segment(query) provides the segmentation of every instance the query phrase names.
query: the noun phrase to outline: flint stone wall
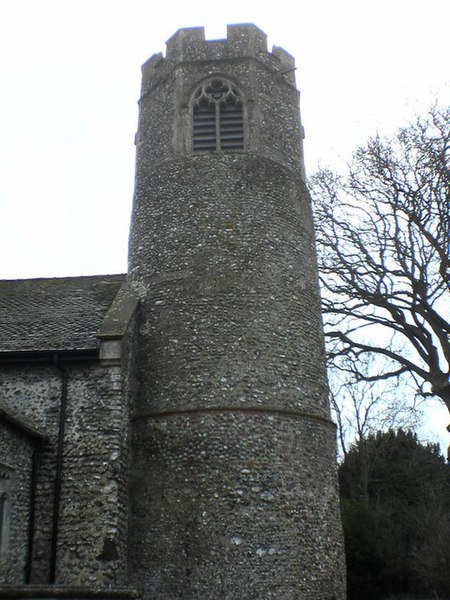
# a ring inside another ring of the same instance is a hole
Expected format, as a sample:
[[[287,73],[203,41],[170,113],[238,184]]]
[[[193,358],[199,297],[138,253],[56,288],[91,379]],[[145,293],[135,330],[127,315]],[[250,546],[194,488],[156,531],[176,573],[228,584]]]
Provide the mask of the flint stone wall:
[[[227,41],[204,42],[201,30],[181,30],[169,41],[166,59],[156,55],[144,67],[137,146],[136,184],[130,240],[128,285],[140,296],[140,315],[133,341],[135,352],[128,371],[129,381],[135,383],[131,406],[132,444],[130,547],[130,576],[133,583],[143,586],[144,598],[179,599],[222,598],[282,598],[288,600],[343,600],[345,596],[343,549],[335,468],[335,429],[329,418],[322,329],[310,199],[304,183],[301,124],[293,75],[293,61],[285,52],[267,53],[264,34],[252,26],[229,27]],[[224,153],[192,153],[192,93],[206,77],[226,78],[239,88],[243,99],[245,150]]]
[[[126,562],[128,459],[128,415],[124,400],[120,367],[104,367],[99,364],[65,364],[68,376],[59,519],[59,529],[57,541],[56,582],[60,584],[81,585],[119,585],[125,582]],[[62,388],[62,372],[54,366],[36,365],[0,366],[1,406],[17,414],[22,414],[35,428],[44,433],[48,440],[37,453],[37,480],[35,504],[35,527],[33,538],[32,583],[47,584],[50,577],[50,554],[53,526],[56,464]],[[18,537],[22,557],[9,572],[7,577],[0,575],[0,583],[24,582],[24,534]],[[22,485],[14,491],[13,502],[22,505],[24,501],[24,488],[29,488],[30,458],[24,468],[28,473]],[[15,514],[11,514],[11,529],[19,527]]]
[[[0,525],[1,530],[0,549],[0,582],[9,583],[15,583],[19,575],[20,581],[24,581],[26,574],[29,534],[32,462],[32,457],[37,441],[27,433],[0,415],[0,497],[2,497],[2,507],[1,516],[3,521]]]

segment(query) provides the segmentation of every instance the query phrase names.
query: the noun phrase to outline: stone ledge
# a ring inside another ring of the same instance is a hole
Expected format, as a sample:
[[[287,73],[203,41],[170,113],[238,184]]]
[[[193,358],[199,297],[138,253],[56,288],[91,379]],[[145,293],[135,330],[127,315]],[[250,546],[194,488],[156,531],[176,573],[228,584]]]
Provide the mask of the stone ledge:
[[[5,585],[0,587],[0,598],[13,600],[49,600],[61,598],[75,600],[91,600],[95,599],[104,600],[133,600],[138,599],[142,596],[139,591],[133,588],[125,588],[113,587],[109,588],[99,587],[64,586],[52,585]]]

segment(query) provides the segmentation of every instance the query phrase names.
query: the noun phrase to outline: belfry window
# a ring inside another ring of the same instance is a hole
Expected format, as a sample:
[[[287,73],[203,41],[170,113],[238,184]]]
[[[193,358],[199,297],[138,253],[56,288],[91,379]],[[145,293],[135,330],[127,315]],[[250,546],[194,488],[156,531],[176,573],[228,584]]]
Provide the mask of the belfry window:
[[[193,152],[210,151],[223,151],[240,150],[244,148],[244,132],[242,99],[240,93],[234,85],[224,79],[214,78],[203,83],[196,91],[193,98]]]

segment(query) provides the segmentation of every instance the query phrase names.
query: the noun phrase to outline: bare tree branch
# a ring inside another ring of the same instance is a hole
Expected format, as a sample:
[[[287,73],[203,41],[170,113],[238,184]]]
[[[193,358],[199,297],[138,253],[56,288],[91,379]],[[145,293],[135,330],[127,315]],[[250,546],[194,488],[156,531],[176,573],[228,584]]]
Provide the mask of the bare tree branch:
[[[323,169],[310,180],[315,211],[325,327],[330,364],[336,364],[344,355],[357,360],[366,355],[374,354],[385,357],[382,370],[364,374],[361,368],[358,377],[367,381],[388,380],[408,373],[416,378],[419,392],[425,397],[433,393],[441,398],[450,410],[450,126],[450,108],[438,109],[435,105],[425,118],[419,118],[415,124],[400,130],[394,139],[383,139],[378,136],[356,150],[346,178]]]
[[[341,454],[346,457],[349,450],[354,444],[358,444],[370,434],[380,430],[384,431],[401,428],[405,430],[415,429],[420,422],[422,415],[421,404],[414,395],[405,394],[405,386],[399,387],[394,373],[385,373],[387,381],[376,380],[370,376],[374,366],[381,367],[380,359],[372,355],[366,355],[355,361],[349,356],[344,356],[339,359],[339,368],[330,372],[330,395],[333,416],[337,423],[338,443]]]

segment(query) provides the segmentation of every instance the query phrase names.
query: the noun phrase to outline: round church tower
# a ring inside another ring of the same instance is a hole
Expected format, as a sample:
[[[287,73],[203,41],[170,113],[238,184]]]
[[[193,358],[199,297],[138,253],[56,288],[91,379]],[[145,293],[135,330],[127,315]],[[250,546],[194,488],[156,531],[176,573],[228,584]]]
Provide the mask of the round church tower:
[[[145,589],[147,599],[264,599],[341,600],[345,595],[342,540],[335,469],[335,428],[329,416],[312,218],[309,197],[305,188],[298,92],[295,87],[293,58],[279,47],[268,53],[265,35],[253,25],[230,25],[227,40],[205,41],[203,28],[181,29],[168,41],[166,58],[156,54],[144,66],[137,145],[136,186],[130,239],[129,282],[140,298],[140,310],[134,333],[130,337],[129,391],[132,410],[132,460],[130,502],[130,578]]]

